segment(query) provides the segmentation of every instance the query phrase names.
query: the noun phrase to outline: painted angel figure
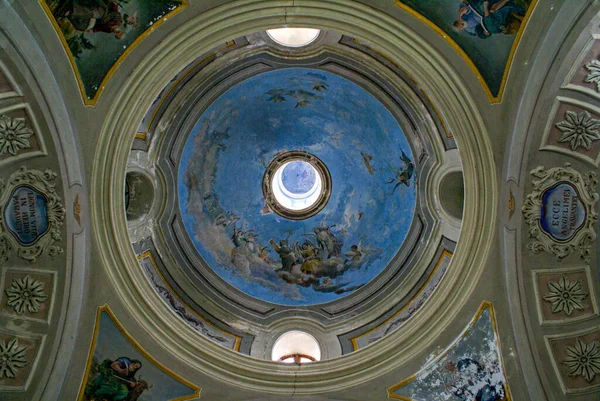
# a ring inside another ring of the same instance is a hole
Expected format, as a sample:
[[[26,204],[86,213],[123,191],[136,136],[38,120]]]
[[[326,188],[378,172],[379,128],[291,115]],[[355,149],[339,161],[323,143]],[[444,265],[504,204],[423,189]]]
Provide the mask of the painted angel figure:
[[[394,193],[396,188],[402,184],[406,185],[408,187],[410,184],[410,180],[413,176],[415,167],[413,163],[409,157],[402,151],[402,154],[399,159],[403,162],[403,166],[399,171],[390,166],[392,170],[397,176],[387,181],[387,184],[396,183],[393,189],[392,193]]]

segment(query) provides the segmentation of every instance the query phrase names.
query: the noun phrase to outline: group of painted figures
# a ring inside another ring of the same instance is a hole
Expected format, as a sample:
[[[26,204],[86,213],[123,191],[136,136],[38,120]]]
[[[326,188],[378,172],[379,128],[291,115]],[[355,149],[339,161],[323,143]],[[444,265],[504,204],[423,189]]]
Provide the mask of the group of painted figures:
[[[518,32],[525,15],[525,8],[517,4],[516,0],[467,0],[461,2],[459,6],[458,18],[453,24],[453,28],[457,31],[466,33],[483,39],[487,39],[495,34],[514,34]]]
[[[362,246],[362,240],[357,245],[352,245],[347,252],[343,252],[343,243],[334,233],[331,226],[320,225],[314,228],[312,233],[305,234],[306,240],[291,243],[289,237],[278,242],[273,239],[268,240],[272,250],[279,256],[279,262],[270,256],[268,247],[260,245],[257,240],[257,235],[251,231],[247,231],[233,227],[232,241],[235,247],[232,251],[231,259],[232,265],[239,265],[241,260],[252,260],[252,256],[271,266],[280,278],[289,283],[312,288],[317,291],[342,293],[358,287],[347,288],[345,283],[333,283],[331,279],[341,276],[348,270],[360,267],[365,261],[365,255],[378,252]]]
[[[142,365],[141,361],[125,357],[121,357],[115,360],[106,359],[101,363],[93,363],[91,372],[84,393],[87,401],[136,401],[144,391],[152,387],[146,381],[135,377],[136,373],[141,369]]]
[[[340,294],[357,289],[361,285],[353,286],[335,279],[342,276],[349,270],[360,268],[368,259],[377,257],[382,251],[363,244],[364,237],[344,252],[344,243],[338,236],[344,229],[336,230],[336,225],[321,225],[313,228],[312,233],[305,233],[303,239],[290,242],[290,233],[287,238],[277,241],[269,239],[270,247],[260,244],[256,234],[251,230],[245,230],[241,227],[237,227],[238,216],[231,212],[224,211],[218,204],[218,195],[211,194],[204,197],[204,204],[208,212],[213,216],[215,224],[226,229],[233,227],[231,237],[234,247],[231,252],[231,265],[239,270],[245,270],[256,264],[266,264],[275,271],[278,277],[289,283],[311,288],[316,291]],[[411,180],[414,180],[415,166],[411,159],[402,151],[400,158],[403,166],[398,169],[390,167],[394,175],[386,184],[394,184],[392,195],[400,185],[409,186]],[[279,256],[279,261],[271,257],[271,249]],[[367,155],[363,154],[367,167],[371,167],[369,163],[372,158],[366,159]],[[358,218],[362,217],[361,211]]]
[[[64,33],[68,33],[67,38],[74,34],[87,32],[90,33],[107,33],[112,35],[117,39],[122,39],[125,35],[125,29],[129,26],[138,27],[138,22],[135,15],[128,15],[122,11],[122,0],[54,0],[53,14],[57,19]]]

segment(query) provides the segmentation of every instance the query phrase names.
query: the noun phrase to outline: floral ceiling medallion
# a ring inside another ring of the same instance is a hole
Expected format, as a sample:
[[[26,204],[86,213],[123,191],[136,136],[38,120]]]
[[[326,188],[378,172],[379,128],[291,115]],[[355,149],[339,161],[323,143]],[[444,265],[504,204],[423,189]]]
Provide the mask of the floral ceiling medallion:
[[[25,149],[30,147],[29,139],[34,133],[31,129],[27,127],[24,118],[14,118],[4,115],[0,115],[0,155],[5,154],[16,155],[20,149]]]
[[[586,67],[586,68],[589,72],[585,79],[585,82],[590,83],[595,83],[598,91],[600,92],[600,61],[598,60],[592,60],[584,66]]]
[[[27,347],[19,347],[17,338],[14,338],[7,343],[0,339],[0,378],[16,378],[18,373],[19,369],[27,365],[26,356]]]
[[[573,281],[569,280],[563,275],[558,282],[550,281],[548,283],[549,294],[543,297],[544,300],[551,303],[553,313],[557,313],[564,311],[567,315],[571,315],[574,310],[583,310],[583,300],[589,295],[581,289],[582,285],[581,280]]]
[[[13,280],[12,285],[7,289],[5,291],[8,297],[7,304],[13,308],[17,314],[21,315],[26,311],[33,313],[39,312],[41,305],[48,297],[44,292],[44,283],[33,279],[29,276],[26,276],[22,279]]]
[[[572,150],[576,150],[579,146],[589,150],[591,148],[592,142],[600,139],[600,133],[598,129],[600,126],[600,121],[591,117],[590,113],[585,110],[578,114],[568,110],[565,115],[565,120],[556,124],[556,126],[562,133],[561,137],[558,140],[558,142],[564,143],[569,142]]]
[[[590,343],[586,343],[577,338],[576,344],[573,346],[567,346],[566,348],[567,358],[562,362],[568,369],[568,375],[572,377],[583,376],[588,382],[592,382],[597,374],[600,374],[600,347],[598,343],[594,341]]]

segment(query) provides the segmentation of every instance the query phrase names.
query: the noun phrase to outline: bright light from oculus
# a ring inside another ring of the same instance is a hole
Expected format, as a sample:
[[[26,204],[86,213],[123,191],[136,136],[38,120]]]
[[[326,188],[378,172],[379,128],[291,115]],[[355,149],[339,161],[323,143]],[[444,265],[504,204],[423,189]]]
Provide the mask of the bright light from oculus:
[[[300,47],[308,45],[316,39],[320,33],[320,29],[304,28],[280,28],[276,29],[271,29],[266,31],[270,38],[278,44],[289,47]]]
[[[310,163],[300,160],[296,160],[284,164],[277,169],[273,177],[272,188],[272,192],[279,204],[284,207],[291,210],[297,211],[306,209],[314,205],[318,200],[321,193],[322,185],[321,178],[318,172]]]
[[[287,363],[304,363],[308,362],[319,361],[321,357],[321,353],[319,345],[316,339],[308,333],[294,330],[286,333],[279,337],[275,343],[272,350],[272,360]]]

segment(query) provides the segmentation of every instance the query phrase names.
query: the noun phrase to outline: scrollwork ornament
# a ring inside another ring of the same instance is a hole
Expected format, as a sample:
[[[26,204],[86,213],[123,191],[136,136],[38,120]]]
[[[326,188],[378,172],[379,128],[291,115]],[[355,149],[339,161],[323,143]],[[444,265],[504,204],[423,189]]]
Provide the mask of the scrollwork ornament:
[[[62,241],[61,229],[65,220],[66,211],[56,190],[56,184],[52,182],[56,179],[57,174],[50,170],[30,170],[23,166],[11,175],[6,182],[0,181],[0,260],[6,260],[14,251],[20,258],[34,263],[41,255],[55,256],[64,252],[58,243]],[[43,213],[43,227],[42,232],[36,232],[39,228],[32,225],[36,223],[31,217],[37,212],[35,198],[39,199]],[[11,217],[10,208],[13,212],[13,216],[19,214],[15,221],[7,221],[7,215]],[[24,239],[19,236],[18,228],[27,233],[28,237]],[[20,214],[13,211],[20,206],[25,210]],[[23,200],[30,201],[25,204],[20,204]]]
[[[599,194],[595,192],[598,181],[596,174],[590,171],[586,176],[571,167],[570,163],[565,163],[563,167],[545,169],[542,165],[531,171],[533,190],[525,199],[522,209],[525,220],[529,226],[529,236],[533,241],[527,247],[535,254],[545,251],[555,255],[560,260],[574,253],[578,253],[583,260],[589,261],[592,245],[596,237],[594,225],[598,217],[593,205],[598,201]],[[564,193],[567,200],[563,201],[559,196]],[[561,234],[559,226],[564,230]]]

